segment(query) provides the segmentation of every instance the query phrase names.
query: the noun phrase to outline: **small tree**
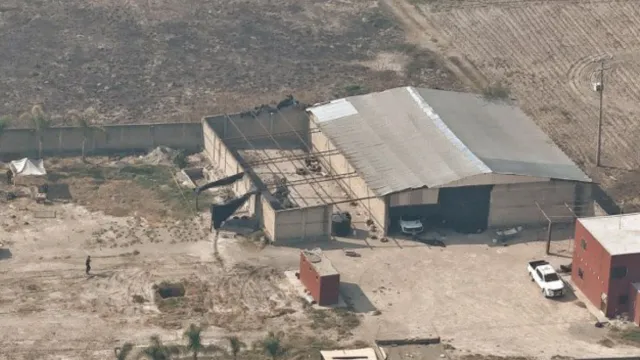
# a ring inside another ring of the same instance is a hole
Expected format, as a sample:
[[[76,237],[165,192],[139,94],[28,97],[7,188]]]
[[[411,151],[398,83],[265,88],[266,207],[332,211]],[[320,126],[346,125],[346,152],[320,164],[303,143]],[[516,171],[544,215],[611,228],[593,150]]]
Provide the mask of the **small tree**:
[[[36,133],[37,140],[38,144],[38,150],[39,158],[42,158],[43,146],[43,141],[44,131],[51,126],[51,120],[49,116],[45,113],[41,105],[34,105],[29,112],[24,112],[20,117],[21,120],[27,120],[30,122]]]
[[[511,99],[511,94],[510,89],[505,86],[502,83],[498,82],[488,86],[482,90],[482,95],[486,101],[491,102],[505,102]]]
[[[150,337],[151,342],[150,346],[149,346],[143,350],[143,354],[147,359],[152,360],[170,360],[171,358],[170,352],[168,348],[163,344],[158,336],[156,335]]]
[[[11,117],[9,116],[0,116],[0,141],[1,139],[5,129],[9,126],[11,121]],[[0,145],[1,147],[1,143]]]
[[[233,359],[236,360],[238,354],[242,349],[246,347],[246,344],[241,341],[238,337],[234,336],[229,336],[228,339]]]
[[[179,150],[173,158],[172,160],[174,164],[175,165],[179,168],[182,169],[186,168],[188,164],[188,160],[186,154],[183,150]]]
[[[82,162],[86,161],[86,144],[90,136],[94,136],[95,133],[99,131],[101,132],[105,132],[104,127],[95,124],[96,112],[89,109],[82,113],[74,111],[69,113],[70,118],[76,125],[82,129],[82,134],[83,138],[82,143]]]
[[[196,360],[198,359],[198,354],[203,351],[204,348],[201,337],[202,328],[192,323],[189,328],[185,331],[183,335],[187,342],[187,349],[193,353],[193,359]]]
[[[272,332],[269,332],[267,336],[262,343],[263,348],[268,356],[273,360],[277,359],[279,357],[284,354],[284,349],[282,346],[281,338]]]
[[[133,344],[126,342],[122,347],[118,347],[114,349],[116,360],[125,360],[129,354],[130,354],[133,349]]]

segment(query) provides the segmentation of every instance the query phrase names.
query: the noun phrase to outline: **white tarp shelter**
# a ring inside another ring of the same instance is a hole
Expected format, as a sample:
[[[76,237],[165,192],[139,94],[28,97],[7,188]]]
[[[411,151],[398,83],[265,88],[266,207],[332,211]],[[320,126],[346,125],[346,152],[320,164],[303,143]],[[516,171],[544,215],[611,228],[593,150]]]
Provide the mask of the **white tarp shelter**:
[[[27,158],[23,158],[23,159],[12,161],[9,166],[15,177],[22,176],[43,176],[47,174],[45,169],[44,164],[42,159],[32,160]]]

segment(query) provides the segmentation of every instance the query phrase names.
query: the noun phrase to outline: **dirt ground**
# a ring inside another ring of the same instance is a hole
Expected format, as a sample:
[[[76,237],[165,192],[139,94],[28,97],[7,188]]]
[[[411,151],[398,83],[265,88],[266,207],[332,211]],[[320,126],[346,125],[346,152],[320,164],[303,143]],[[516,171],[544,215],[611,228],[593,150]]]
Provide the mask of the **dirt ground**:
[[[638,352],[605,330],[594,328],[592,316],[574,295],[558,301],[544,299],[525,274],[525,262],[542,256],[544,247],[537,234],[525,232],[520,243],[504,247],[490,247],[488,234],[462,236],[443,232],[445,247],[433,247],[400,238],[385,243],[375,240],[340,239],[324,244],[303,244],[309,248],[320,245],[341,274],[341,292],[350,309],[320,311],[304,305],[284,275],[284,271],[298,268],[299,247],[264,246],[239,238],[223,237],[214,242],[206,228],[209,220],[205,212],[179,212],[178,198],[167,198],[166,187],[178,186],[148,169],[173,170],[170,166],[148,167],[158,159],[144,155],[131,158],[89,160],[102,164],[82,173],[77,159],[59,160],[49,167],[49,173],[69,185],[70,199],[55,200],[51,205],[39,205],[27,196],[4,202],[0,208],[0,237],[4,245],[0,258],[0,316],[3,325],[0,331],[0,359],[105,359],[112,355],[113,348],[128,341],[143,347],[151,335],[159,335],[166,344],[183,344],[182,331],[192,323],[207,325],[203,335],[205,343],[225,348],[227,335],[236,334],[250,347],[245,351],[246,359],[264,359],[264,352],[257,344],[269,330],[281,331],[287,351],[285,359],[306,359],[317,355],[317,350],[371,344],[375,339],[441,336],[444,345],[436,350],[419,348],[402,351],[431,356],[443,349],[449,358],[480,358],[484,355],[548,358],[554,355],[582,356],[632,354]],[[154,285],[175,282],[185,287],[185,296],[161,299]],[[148,193],[118,203],[118,215],[108,215],[110,198],[125,191],[136,192],[136,185]],[[84,182],[92,183],[98,179],[100,199],[91,199],[92,191],[75,191]],[[122,161],[121,168],[147,166],[142,173],[129,170],[115,180],[112,168]],[[567,243],[557,242],[551,250],[565,256],[570,249]],[[84,261],[89,254],[93,258],[91,275],[84,274]],[[353,248],[363,256],[358,259],[344,256],[344,248]],[[566,257],[549,259],[555,266],[568,261]],[[151,206],[173,210],[162,214]],[[181,208],[192,207],[186,200]],[[230,359],[222,354],[217,358]]]
[[[288,348],[287,359],[306,358],[321,348],[347,346],[352,342],[351,329],[360,322],[355,315],[330,312],[318,315],[304,305],[284,276],[284,270],[289,269],[298,261],[297,252],[286,258],[275,248],[262,249],[248,240],[218,239],[215,255],[208,226],[210,220],[206,213],[194,211],[193,204],[180,195],[169,195],[179,189],[170,175],[175,169],[167,165],[150,166],[158,159],[142,155],[118,159],[92,158],[84,170],[79,159],[49,160],[50,195],[55,199],[52,204],[36,204],[31,197],[21,196],[13,200],[6,200],[5,192],[27,193],[28,187],[1,185],[0,238],[3,245],[0,254],[0,323],[0,359],[103,359],[112,357],[114,347],[129,341],[140,347],[148,344],[150,336],[156,334],[167,344],[183,344],[182,331],[192,323],[205,325],[204,339],[207,345],[227,346],[226,336],[236,334],[249,346],[244,355],[249,359],[262,359],[265,351],[252,343],[262,340],[269,330],[287,332],[282,343]],[[180,283],[187,290],[183,297],[160,299],[153,286],[164,283]],[[51,190],[67,185],[68,197],[56,198]],[[91,275],[85,275],[84,261],[89,254],[92,259]],[[321,336],[312,335],[319,325],[324,330]],[[190,158],[192,164],[198,161],[196,156]],[[217,358],[229,358],[220,353]]]
[[[526,271],[526,263],[536,258],[546,258],[556,267],[569,261],[564,257],[544,257],[544,242],[536,241],[538,233],[524,232],[516,245],[491,247],[490,234],[466,235],[446,234],[444,241],[447,247],[435,247],[405,240],[393,240],[387,243],[369,240],[369,246],[360,240],[343,239],[330,245],[337,250],[326,249],[325,253],[340,272],[344,295],[350,297],[356,311],[368,314],[355,335],[367,339],[401,339],[440,336],[445,346],[447,356],[455,358],[471,355],[514,356],[548,359],[555,355],[578,357],[629,355],[637,354],[638,349],[617,342],[609,348],[604,340],[609,338],[609,331],[593,327],[595,319],[573,293],[560,300],[545,299],[536,286],[529,281]],[[564,255],[570,244],[560,241],[553,244],[553,250]],[[352,248],[362,255],[358,258],[346,257],[341,248]]]
[[[352,94],[410,84],[454,88],[459,84],[429,53],[406,44],[402,30],[379,8],[376,1],[258,0],[167,0],[67,1],[7,0],[0,7],[0,94],[0,115],[17,115],[36,103],[43,103],[45,109],[59,123],[65,120],[62,116],[71,110],[81,111],[90,107],[97,111],[103,123],[123,123],[198,120],[205,114],[242,111],[260,104],[276,102],[291,93],[304,102],[311,103],[346,94]]]
[[[296,173],[296,169],[306,169],[304,161],[305,152],[301,150],[290,150],[262,149],[260,150],[239,150],[240,155],[249,163],[257,163],[251,167],[266,185],[271,185],[275,183],[275,177],[286,178],[291,193],[289,197],[293,204],[299,207],[305,207],[342,202],[346,202],[349,198],[336,180],[332,180],[322,167],[318,172],[311,172],[301,175]],[[256,164],[262,160],[268,161],[268,159],[282,159],[282,161],[272,162],[265,164]]]
[[[479,92],[499,82],[566,153],[585,168],[594,179],[600,182],[615,199],[624,203],[625,211],[637,211],[640,207],[637,184],[639,179],[640,153],[636,144],[640,135],[640,129],[634,115],[640,110],[637,99],[639,88],[637,81],[640,69],[640,38],[632,34],[640,33],[640,12],[635,1],[578,1],[464,0],[460,1],[434,0],[382,0],[389,10],[397,15],[411,41],[442,56],[442,61],[467,85]],[[599,81],[600,59],[606,59],[604,80],[602,163],[606,168],[594,169],[597,126],[599,114],[599,96],[593,89],[593,83]]]

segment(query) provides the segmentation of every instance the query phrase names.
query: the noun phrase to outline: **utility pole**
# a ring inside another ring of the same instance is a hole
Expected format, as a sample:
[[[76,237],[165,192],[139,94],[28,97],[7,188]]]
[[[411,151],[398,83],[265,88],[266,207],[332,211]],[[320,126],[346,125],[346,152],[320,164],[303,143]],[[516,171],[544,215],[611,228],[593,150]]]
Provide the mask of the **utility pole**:
[[[596,159],[596,167],[599,167],[601,164],[601,153],[602,133],[603,111],[603,103],[604,81],[604,69],[605,60],[602,58],[600,71],[599,82],[594,85],[594,90],[599,93],[599,114],[597,134]]]

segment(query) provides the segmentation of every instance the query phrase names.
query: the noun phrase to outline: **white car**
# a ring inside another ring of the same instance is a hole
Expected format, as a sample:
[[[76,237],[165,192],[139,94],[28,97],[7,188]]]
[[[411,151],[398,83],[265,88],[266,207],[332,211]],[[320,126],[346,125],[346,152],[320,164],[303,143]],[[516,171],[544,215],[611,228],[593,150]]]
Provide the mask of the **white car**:
[[[400,227],[403,234],[414,235],[418,234],[424,231],[424,227],[421,218],[416,216],[401,216],[399,223]]]
[[[554,268],[547,261],[541,260],[529,262],[528,266],[528,270],[531,280],[537,283],[541,289],[544,296],[548,298],[561,297],[565,295],[565,285],[562,279],[558,275]]]

